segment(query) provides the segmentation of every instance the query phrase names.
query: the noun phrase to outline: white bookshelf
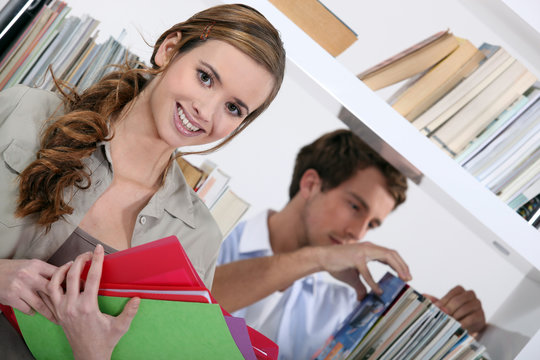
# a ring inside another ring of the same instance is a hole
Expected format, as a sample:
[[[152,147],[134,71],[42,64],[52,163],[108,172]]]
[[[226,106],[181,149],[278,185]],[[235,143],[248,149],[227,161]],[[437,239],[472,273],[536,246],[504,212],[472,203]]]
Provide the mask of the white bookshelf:
[[[390,107],[376,94],[359,81],[353,73],[319,46],[292,22],[267,1],[246,0],[242,2],[257,8],[279,29],[285,44],[288,59],[295,69],[288,70],[308,91],[335,112],[341,105],[356,117],[346,124],[392,163],[416,182],[432,197],[490,246],[500,253],[503,258],[517,268],[525,279],[526,285],[521,284],[498,310],[496,316],[504,323],[516,320],[517,324],[510,324],[513,330],[520,330],[520,324],[527,324],[525,332],[531,335],[536,333],[540,327],[538,305],[533,305],[534,313],[528,318],[519,318],[513,308],[524,294],[538,293],[540,289],[540,232],[529,225],[517,214],[440,150]],[[481,19],[496,28],[500,21],[509,19],[515,23],[516,33],[521,34],[520,42],[510,51],[539,75],[538,62],[534,61],[540,54],[534,47],[538,34],[513,13],[505,13],[509,9],[499,1],[478,1],[468,7],[470,11],[483,11]],[[536,346],[538,340],[530,341],[530,346]],[[506,34],[506,38],[512,40],[514,34]],[[527,31],[525,39],[522,31]],[[529,351],[527,346],[523,351]]]

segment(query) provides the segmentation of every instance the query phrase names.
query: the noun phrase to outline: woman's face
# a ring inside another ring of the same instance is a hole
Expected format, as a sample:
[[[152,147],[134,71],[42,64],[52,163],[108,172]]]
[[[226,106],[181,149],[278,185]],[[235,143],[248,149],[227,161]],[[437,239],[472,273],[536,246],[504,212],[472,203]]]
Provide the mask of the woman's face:
[[[262,105],[271,92],[274,84],[273,78],[267,70],[248,56],[233,46],[223,41],[209,39],[202,44],[184,53],[180,53],[173,58],[167,69],[149,84],[149,112],[154,121],[159,138],[172,148],[211,143],[224,138],[237,128],[250,113]],[[156,57],[156,63],[161,66],[166,62],[173,47],[178,39],[178,35],[166,39]]]

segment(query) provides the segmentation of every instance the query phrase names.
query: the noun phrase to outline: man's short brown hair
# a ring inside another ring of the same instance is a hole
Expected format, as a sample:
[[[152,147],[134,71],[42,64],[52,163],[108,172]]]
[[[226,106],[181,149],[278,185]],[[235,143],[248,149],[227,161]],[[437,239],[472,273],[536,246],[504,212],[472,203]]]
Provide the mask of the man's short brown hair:
[[[338,186],[355,175],[357,171],[373,166],[383,173],[386,180],[387,189],[395,201],[395,208],[406,200],[407,183],[406,177],[391,165],[350,130],[341,129],[326,134],[301,149],[297,156],[291,184],[289,190],[290,200],[294,197],[299,190],[300,179],[308,169],[315,169],[322,181],[322,191],[326,191]]]

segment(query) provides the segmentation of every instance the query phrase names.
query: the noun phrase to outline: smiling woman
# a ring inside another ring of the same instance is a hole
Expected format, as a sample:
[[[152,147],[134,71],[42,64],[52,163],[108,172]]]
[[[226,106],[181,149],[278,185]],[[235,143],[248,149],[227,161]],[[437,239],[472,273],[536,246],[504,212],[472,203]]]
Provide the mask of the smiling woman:
[[[129,68],[124,64],[81,94],[57,83],[62,98],[45,91],[18,86],[0,93],[0,148],[5,164],[0,169],[0,197],[4,200],[0,212],[0,303],[12,306],[26,313],[37,311],[62,326],[76,358],[109,358],[117,342],[126,331],[137,310],[138,300],[133,298],[118,317],[105,316],[97,306],[97,287],[104,254],[138,245],[171,235],[176,235],[206,286],[211,288],[221,235],[209,211],[186,183],[173,157],[176,148],[220,142],[211,151],[231,140],[270,105],[280,87],[284,76],[285,55],[281,40],[275,28],[255,9],[242,5],[222,5],[205,10],[165,31],[156,43],[151,60],[153,68]],[[79,292],[78,281],[84,262],[92,259],[93,278],[89,276],[83,292]],[[1,351],[14,348],[13,343],[5,344],[0,340]],[[14,358],[24,358],[24,344]],[[67,279],[66,291],[57,286]],[[3,322],[0,314],[0,332],[4,335]]]

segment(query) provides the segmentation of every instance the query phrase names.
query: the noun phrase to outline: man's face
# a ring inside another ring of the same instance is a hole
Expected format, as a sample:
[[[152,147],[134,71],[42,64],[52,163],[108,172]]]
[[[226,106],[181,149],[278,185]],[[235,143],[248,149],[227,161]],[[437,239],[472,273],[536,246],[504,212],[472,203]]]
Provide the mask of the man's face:
[[[368,230],[380,226],[382,222],[393,209],[395,205],[395,201],[386,188],[386,181],[382,173],[374,167],[358,170],[355,175],[335,188],[322,192],[319,185],[315,186],[307,199],[303,214],[303,221],[305,229],[307,243],[301,245],[322,246],[335,245],[356,242],[361,240]]]

